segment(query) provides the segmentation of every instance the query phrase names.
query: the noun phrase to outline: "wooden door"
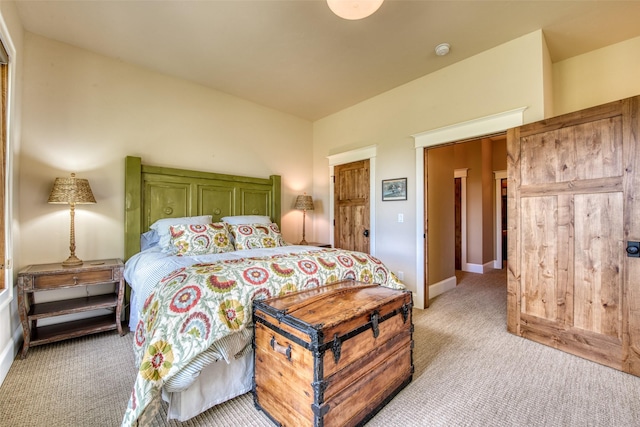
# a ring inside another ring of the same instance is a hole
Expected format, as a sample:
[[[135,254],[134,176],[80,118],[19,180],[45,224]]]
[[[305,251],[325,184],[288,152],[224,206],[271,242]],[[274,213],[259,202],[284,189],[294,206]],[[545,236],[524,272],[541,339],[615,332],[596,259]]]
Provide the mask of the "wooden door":
[[[638,141],[640,129],[639,106],[640,97],[635,97],[509,130],[507,147],[508,161],[508,330],[513,333],[632,374],[640,374],[640,258],[626,256],[627,241],[640,241],[640,199],[635,193],[640,184]]]
[[[461,201],[462,191],[461,178],[454,178],[455,196],[454,194],[455,205],[454,212],[455,234],[455,270],[462,270],[462,205]]]
[[[508,183],[507,179],[501,179],[501,232],[502,238],[501,243],[502,251],[502,258],[500,262],[504,269],[505,260],[507,262],[507,220],[508,216],[507,207],[507,193]]]
[[[334,239],[334,247],[344,249],[369,253],[370,249],[369,240],[370,232],[370,217],[369,196],[370,192],[369,171],[369,159],[335,166],[334,171],[335,182],[334,191],[334,216],[335,220]]]

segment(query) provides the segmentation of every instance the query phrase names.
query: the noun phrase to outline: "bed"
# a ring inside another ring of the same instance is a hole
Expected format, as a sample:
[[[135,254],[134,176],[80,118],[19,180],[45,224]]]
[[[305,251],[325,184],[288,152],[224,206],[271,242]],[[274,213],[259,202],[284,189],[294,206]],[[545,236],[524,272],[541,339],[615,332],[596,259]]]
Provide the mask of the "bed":
[[[253,366],[251,304],[254,299],[272,297],[305,288],[312,288],[346,278],[404,288],[395,276],[378,259],[362,253],[287,244],[280,235],[280,177],[275,175],[266,179],[192,171],[143,165],[139,157],[127,157],[125,183],[125,278],[132,289],[127,295],[130,328],[133,333],[138,373],[122,425],[144,425],[155,416],[161,398],[168,402],[168,417],[185,421],[214,406],[251,390]]]

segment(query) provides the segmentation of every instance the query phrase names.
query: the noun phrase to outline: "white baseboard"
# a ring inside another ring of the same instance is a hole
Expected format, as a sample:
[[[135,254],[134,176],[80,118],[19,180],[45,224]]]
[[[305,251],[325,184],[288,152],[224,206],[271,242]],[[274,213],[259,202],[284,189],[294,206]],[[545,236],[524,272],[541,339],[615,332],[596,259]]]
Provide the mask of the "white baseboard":
[[[436,283],[429,286],[429,299],[430,299],[442,294],[447,291],[455,288],[457,283],[456,275],[455,275]]]
[[[12,339],[8,341],[0,354],[0,385],[3,382],[15,358],[21,342],[22,338],[22,328],[20,327],[14,331]]]
[[[463,266],[462,271],[466,271],[467,272],[483,274],[490,270],[494,269],[495,267],[494,266],[496,261],[491,261],[482,265],[478,264],[474,264],[468,263],[464,265]]]

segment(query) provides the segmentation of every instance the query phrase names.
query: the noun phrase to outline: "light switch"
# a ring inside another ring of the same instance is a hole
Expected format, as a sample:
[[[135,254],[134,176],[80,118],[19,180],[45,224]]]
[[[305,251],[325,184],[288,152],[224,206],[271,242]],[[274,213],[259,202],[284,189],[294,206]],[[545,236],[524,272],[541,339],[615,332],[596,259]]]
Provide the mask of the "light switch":
[[[404,215],[401,213],[399,213],[398,216],[398,223],[403,223],[404,221]]]

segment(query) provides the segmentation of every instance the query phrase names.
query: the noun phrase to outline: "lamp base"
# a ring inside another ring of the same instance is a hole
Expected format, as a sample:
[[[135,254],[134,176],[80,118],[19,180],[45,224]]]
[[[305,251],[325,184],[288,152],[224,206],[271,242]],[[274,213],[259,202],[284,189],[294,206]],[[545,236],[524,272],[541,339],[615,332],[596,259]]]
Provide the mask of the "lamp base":
[[[83,264],[83,261],[79,259],[74,255],[70,255],[68,259],[62,262],[62,266],[65,267],[74,267],[79,266]]]
[[[300,241],[298,245],[307,245],[308,243],[307,241],[303,239],[303,240]]]

